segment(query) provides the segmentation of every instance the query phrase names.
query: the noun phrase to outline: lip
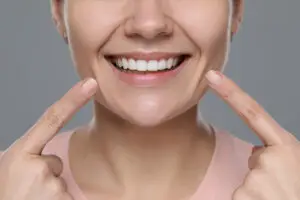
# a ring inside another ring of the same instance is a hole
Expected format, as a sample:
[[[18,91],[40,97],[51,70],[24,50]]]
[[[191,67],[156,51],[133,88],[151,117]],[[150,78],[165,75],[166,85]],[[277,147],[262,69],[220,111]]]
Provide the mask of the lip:
[[[176,77],[184,67],[187,63],[190,60],[191,56],[189,53],[181,64],[174,69],[173,70],[165,71],[161,71],[145,73],[136,73],[123,71],[119,70],[107,59],[106,59],[113,71],[117,78],[123,82],[134,87],[152,87],[162,85]],[[131,58],[139,60],[153,60],[166,59],[172,57],[183,55],[181,52],[181,54],[177,53],[153,53],[149,54],[137,53],[130,53],[126,54],[115,54],[109,58],[119,56],[127,58]]]

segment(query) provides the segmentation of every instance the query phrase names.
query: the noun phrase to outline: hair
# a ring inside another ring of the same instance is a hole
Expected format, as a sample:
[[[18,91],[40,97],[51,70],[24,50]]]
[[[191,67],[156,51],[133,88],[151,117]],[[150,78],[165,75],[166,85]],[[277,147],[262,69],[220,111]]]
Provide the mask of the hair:
[[[232,20],[239,2],[239,0],[228,0],[229,6],[228,22],[227,31],[226,49],[226,53],[224,61],[222,66],[221,69],[224,69],[228,61],[230,50],[232,35],[232,30],[231,32],[232,24]]]

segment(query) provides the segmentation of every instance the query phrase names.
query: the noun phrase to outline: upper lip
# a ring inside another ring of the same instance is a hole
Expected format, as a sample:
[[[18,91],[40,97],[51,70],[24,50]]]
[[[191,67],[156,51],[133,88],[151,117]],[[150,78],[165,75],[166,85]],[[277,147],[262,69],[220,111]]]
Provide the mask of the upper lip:
[[[105,56],[107,57],[110,58],[125,58],[129,59],[130,58],[136,60],[145,60],[147,61],[152,60],[156,60],[167,59],[180,56],[186,56],[190,54],[186,53],[182,53],[178,52],[179,53],[171,52],[151,52],[147,53],[143,52],[128,52],[126,53],[111,54]]]

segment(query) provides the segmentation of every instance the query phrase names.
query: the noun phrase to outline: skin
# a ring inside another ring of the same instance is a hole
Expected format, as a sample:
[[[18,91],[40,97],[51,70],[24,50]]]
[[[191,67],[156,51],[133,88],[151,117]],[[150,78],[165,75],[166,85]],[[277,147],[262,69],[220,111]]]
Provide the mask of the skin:
[[[140,1],[134,0],[110,1],[52,0],[52,13],[54,21],[60,34],[66,37],[77,72],[81,78],[92,77],[97,80],[99,87],[95,97],[94,118],[90,125],[79,130],[72,136],[70,148],[70,159],[72,171],[81,188],[89,188],[85,193],[89,198],[100,197],[104,194],[108,194],[105,198],[117,198],[132,199],[136,198],[165,199],[185,198],[194,193],[205,174],[214,150],[214,136],[208,124],[203,121],[197,124],[197,104],[207,89],[207,82],[204,78],[205,73],[210,69],[222,70],[227,56],[230,43],[229,33],[235,33],[238,29],[242,16],[243,0],[234,1],[235,8],[234,17],[230,14],[231,4],[226,0],[199,1],[145,0]],[[103,56],[107,54],[118,54],[131,51],[154,52],[186,52],[192,55],[191,59],[178,76],[166,83],[151,87],[141,88],[133,87],[122,82],[115,76],[110,66]],[[202,159],[192,163],[196,156]]]
[[[209,126],[204,120],[197,122],[197,104],[207,89],[207,82],[204,78],[205,73],[210,69],[222,70],[227,58],[228,50],[230,43],[230,33],[236,33],[241,22],[243,11],[243,1],[239,0],[234,1],[234,13],[230,13],[232,6],[227,0],[198,1],[146,0],[139,1],[133,0],[112,1],[52,0],[52,15],[56,26],[61,36],[65,38],[70,49],[73,61],[80,78],[94,77],[99,86],[94,99],[94,118],[88,127],[84,127],[76,131],[70,141],[70,161],[73,175],[81,188],[90,188],[83,192],[90,198],[103,196],[110,199],[129,198],[172,199],[189,197],[194,193],[205,174],[214,150],[214,136]],[[156,86],[143,88],[133,87],[122,82],[115,76],[110,66],[103,56],[107,54],[118,54],[131,51],[154,52],[187,52],[192,56],[189,62],[177,77],[166,83]],[[195,157],[202,158],[194,163]]]
[[[51,200],[72,200],[71,195],[67,193],[64,181],[59,177],[62,171],[63,167],[61,160],[56,156],[42,156],[41,153],[46,144],[50,141],[61,128],[72,116],[82,106],[94,95],[97,87],[96,81],[92,79],[82,81],[76,85],[58,101],[45,111],[45,112],[32,128],[27,131],[27,132],[5,151],[0,154],[0,181],[2,186],[0,189],[0,200],[12,200],[16,199],[29,200],[36,200],[40,199]]]
[[[94,102],[94,117],[89,125],[78,129],[71,139],[69,153],[72,173],[88,199],[183,199],[191,197],[204,177],[214,149],[214,137],[208,124],[203,120],[197,124],[197,104],[209,86],[235,110],[250,126],[266,145],[254,151],[249,161],[250,171],[243,184],[237,189],[232,198],[236,200],[254,200],[299,199],[299,187],[294,185],[300,180],[296,175],[300,166],[299,155],[299,143],[291,134],[284,130],[251,98],[224,75],[218,74],[219,80],[212,78],[213,71],[205,78],[205,74],[211,69],[222,71],[227,58],[230,33],[235,34],[238,29],[243,11],[243,0],[235,0],[233,16],[228,19],[230,4],[224,0],[171,1],[147,0],[98,1],[94,0],[52,0],[51,4],[53,19],[59,32],[65,39],[70,48],[73,61],[80,78],[92,77],[86,87],[82,87],[82,82],[78,84],[60,100],[47,110],[37,123],[8,149],[3,154],[0,160],[0,181],[5,187],[0,187],[0,200],[18,199],[27,200],[43,199],[66,200],[73,198],[66,192],[66,185],[59,176],[62,170],[62,163],[57,156],[46,156],[41,154],[44,147],[76,111],[92,97]],[[128,51],[157,51],[172,52],[175,50],[189,52],[192,56],[189,62],[175,79],[157,87],[139,88],[126,85],[117,79],[103,56],[108,53],[122,53]]]
[[[300,155],[300,143],[294,136],[294,135],[283,128],[253,99],[245,92],[240,88],[231,80],[220,73],[213,72],[206,75],[208,77],[210,87],[227,103],[229,104],[262,141],[264,145],[259,147],[254,147],[252,154],[248,161],[249,171],[240,187],[237,188],[232,197],[233,200],[282,200],[287,199],[296,200],[300,200],[300,195],[299,191],[300,187],[299,183]]]
[[[227,53],[227,48],[229,44],[227,32],[228,27],[229,5],[227,0],[218,0],[208,1],[202,0],[185,2],[167,0],[161,1],[155,0],[147,1],[127,0],[112,1],[52,0],[52,12],[55,23],[62,36],[66,36],[77,72],[81,78],[92,77],[96,79],[99,85],[99,90],[96,95],[97,107],[96,111],[100,116],[106,109],[129,122],[142,129],[155,128],[195,106],[203,95],[206,88],[206,83],[203,77],[206,72],[210,69],[222,70]],[[136,88],[123,83],[113,74],[112,69],[104,58],[105,54],[118,54],[131,51],[152,52],[186,52],[192,55],[189,64],[181,71],[180,75],[167,83],[152,88]],[[231,32],[236,32],[242,13],[242,1],[238,0],[236,4],[236,14],[232,21]]]

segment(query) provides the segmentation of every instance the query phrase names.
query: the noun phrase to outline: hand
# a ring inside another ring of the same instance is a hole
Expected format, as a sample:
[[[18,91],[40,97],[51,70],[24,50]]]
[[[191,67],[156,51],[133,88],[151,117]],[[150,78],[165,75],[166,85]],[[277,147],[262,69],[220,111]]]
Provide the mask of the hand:
[[[230,105],[253,130],[261,140],[265,146],[259,147],[255,147],[248,163],[250,169],[243,183],[234,193],[233,200],[300,200],[300,146],[299,142],[292,134],[285,130],[273,120],[271,116],[267,114],[261,106],[248,95],[244,92],[234,83],[222,74],[218,72],[210,71],[206,76],[210,86],[216,93]]]
[[[3,153],[0,160],[0,200],[70,200],[72,199],[71,195],[67,193],[65,183],[60,177],[63,168],[61,160],[57,156],[51,155],[45,156],[41,155],[44,147],[56,134],[80,107],[84,105],[95,93],[97,86],[96,80],[89,79],[75,85],[67,94],[49,108],[47,110],[33,127],[4,152]]]

